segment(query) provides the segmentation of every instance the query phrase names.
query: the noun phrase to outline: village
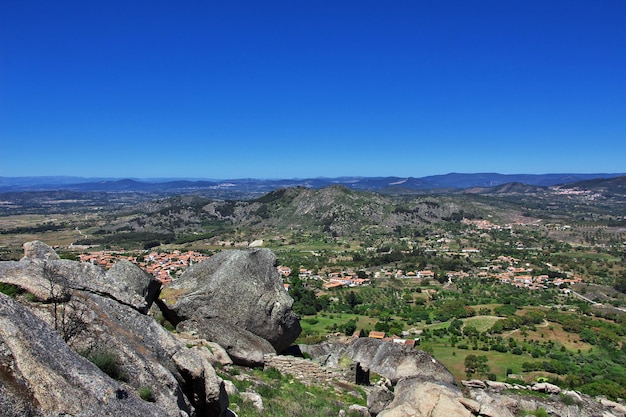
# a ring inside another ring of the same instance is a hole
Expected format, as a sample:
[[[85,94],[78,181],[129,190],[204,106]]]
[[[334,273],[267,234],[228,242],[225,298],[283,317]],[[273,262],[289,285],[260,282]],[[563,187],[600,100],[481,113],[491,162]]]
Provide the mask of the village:
[[[110,268],[117,262],[124,259],[136,264],[147,272],[154,276],[165,285],[171,283],[174,277],[188,267],[194,264],[199,263],[209,258],[209,256],[197,252],[191,251],[183,252],[177,250],[170,252],[159,252],[153,251],[144,255],[134,256],[114,251],[101,251],[78,255],[81,262],[88,262],[106,269]]]
[[[382,268],[378,270],[366,272],[349,269],[337,271],[316,271],[304,268],[298,270],[299,277],[306,281],[320,281],[322,289],[329,290],[345,287],[353,287],[370,285],[372,279],[413,279],[427,283],[435,279],[443,283],[451,284],[454,280],[472,277],[487,279],[496,279],[502,283],[532,290],[546,289],[551,286],[562,287],[565,293],[569,285],[583,282],[582,277],[576,275],[566,278],[551,278],[544,274],[535,275],[528,264],[522,265],[519,259],[509,256],[500,256],[475,271],[447,271],[444,277],[438,277],[436,272],[430,269],[405,271],[401,269]],[[175,250],[171,252],[152,251],[148,253],[137,255],[113,251],[99,251],[80,255],[80,260],[108,269],[117,261],[124,259],[134,263],[155,277],[165,285],[170,283],[189,266],[210,258],[210,256],[199,252]],[[293,275],[292,268],[280,264],[276,269],[283,280]],[[464,256],[478,256],[481,250],[469,247],[461,250],[460,254]],[[284,288],[289,289],[287,281]]]

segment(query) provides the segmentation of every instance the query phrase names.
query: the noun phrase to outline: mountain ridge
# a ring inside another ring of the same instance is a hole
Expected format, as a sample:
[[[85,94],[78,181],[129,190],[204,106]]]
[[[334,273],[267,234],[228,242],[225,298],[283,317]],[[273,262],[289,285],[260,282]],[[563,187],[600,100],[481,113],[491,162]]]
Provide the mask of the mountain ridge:
[[[322,188],[333,185],[343,185],[351,189],[376,191],[423,190],[479,188],[488,188],[510,183],[520,183],[526,185],[548,187],[583,181],[609,179],[626,175],[622,173],[592,173],[588,174],[576,173],[527,174],[471,173],[449,173],[447,174],[417,177],[377,176],[372,177],[350,176],[326,178],[260,179],[249,178],[216,180],[200,179],[150,179],[122,178],[46,177],[0,177],[0,192],[52,191],[57,190],[71,191],[126,192],[152,192],[170,194],[200,191],[220,191],[243,192],[260,194],[287,187]]]

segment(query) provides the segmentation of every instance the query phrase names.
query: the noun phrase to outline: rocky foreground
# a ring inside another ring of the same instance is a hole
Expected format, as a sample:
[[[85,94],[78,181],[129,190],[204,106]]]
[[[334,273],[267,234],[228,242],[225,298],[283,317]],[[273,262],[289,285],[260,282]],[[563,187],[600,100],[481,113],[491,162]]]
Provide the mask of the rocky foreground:
[[[237,416],[229,407],[229,393],[234,394],[232,384],[216,375],[215,366],[271,367],[311,384],[366,382],[370,371],[383,377],[378,384],[365,386],[368,407],[352,406],[348,412],[366,416],[394,417],[399,416],[466,416],[505,417],[529,414],[541,409],[554,416],[626,416],[626,406],[600,398],[592,398],[547,384],[521,387],[486,381],[464,381],[460,388],[444,366],[426,353],[391,343],[370,339],[357,339],[348,344],[329,343],[313,346],[298,346],[298,350],[312,359],[281,355],[300,334],[299,321],[291,309],[293,301],[284,290],[274,266],[276,258],[269,250],[225,251],[187,270],[163,299],[159,282],[131,263],[122,261],[106,272],[92,264],[60,259],[51,248],[39,241],[24,244],[25,256],[19,261],[0,262],[0,283],[15,290],[12,298],[0,293],[0,416]],[[236,394],[262,405],[262,398],[253,392]],[[165,319],[176,327],[177,332],[169,332],[160,323]],[[531,391],[541,391],[542,397],[523,395]]]

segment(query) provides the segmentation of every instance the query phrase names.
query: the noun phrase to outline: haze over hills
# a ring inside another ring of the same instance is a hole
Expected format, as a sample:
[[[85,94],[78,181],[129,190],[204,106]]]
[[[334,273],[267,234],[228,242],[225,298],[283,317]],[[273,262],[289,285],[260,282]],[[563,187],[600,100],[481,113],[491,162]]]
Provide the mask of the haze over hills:
[[[259,195],[279,188],[299,186],[310,188],[322,188],[332,185],[343,185],[352,189],[378,191],[457,189],[493,187],[509,183],[519,183],[527,185],[544,187],[589,180],[599,180],[618,177],[626,174],[612,173],[576,174],[577,173],[549,174],[450,173],[443,175],[436,175],[417,178],[387,177],[351,177],[288,179],[229,179],[225,180],[187,179],[126,179],[104,178],[62,177],[0,177],[0,192],[61,190],[87,192],[148,192],[169,194],[186,193],[197,191],[229,191],[235,194],[248,193]]]

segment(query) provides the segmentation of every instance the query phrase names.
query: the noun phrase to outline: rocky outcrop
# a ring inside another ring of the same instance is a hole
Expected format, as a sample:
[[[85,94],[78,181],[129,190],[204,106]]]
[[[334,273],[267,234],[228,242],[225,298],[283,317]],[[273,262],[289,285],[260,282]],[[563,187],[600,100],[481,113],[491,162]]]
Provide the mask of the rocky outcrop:
[[[456,384],[454,377],[443,365],[428,353],[391,342],[369,338],[357,338],[349,344],[335,343],[323,343],[311,346],[303,345],[299,346],[302,352],[306,353],[322,364],[329,367],[336,367],[343,356],[347,357],[354,362],[358,362],[362,368],[372,371],[388,379],[394,384],[404,378],[417,378],[421,380],[429,380],[441,382],[453,385]]]
[[[543,383],[536,383],[529,385],[514,385],[490,381],[471,380],[461,382],[467,389],[468,398],[464,400],[467,405],[470,401],[477,406],[476,412],[488,417],[526,415],[542,409],[551,416],[586,417],[598,416],[609,417],[626,417],[626,405],[599,397],[595,398],[575,391],[563,390],[553,384]],[[541,392],[546,396],[527,395],[529,391]]]
[[[469,417],[473,415],[462,402],[463,396],[460,389],[456,386],[453,375],[439,362],[428,353],[410,348],[393,342],[367,338],[358,338],[348,344],[336,343],[324,343],[312,346],[300,345],[300,350],[328,368],[337,368],[346,357],[361,367],[383,376],[389,385],[395,385],[393,392],[384,386],[378,386],[370,390],[368,398],[368,408],[371,415],[388,417],[413,416],[417,417],[424,416],[434,417],[439,416],[465,416]]]
[[[252,343],[261,351],[261,357],[268,353],[280,352],[288,347],[297,337],[301,330],[298,318],[292,310],[293,301],[284,289],[275,267],[276,257],[272,252],[266,249],[253,249],[249,250],[232,250],[220,252],[208,260],[190,267],[172,287],[182,293],[174,304],[162,307],[170,310],[165,313],[182,329],[193,328],[200,336],[214,341],[226,348],[235,363],[248,365],[257,361],[257,358],[241,357],[242,343]],[[245,340],[237,345],[232,339],[232,333],[245,335]],[[229,326],[229,332],[215,331],[211,332],[211,328]],[[265,340],[272,350],[262,346]],[[252,342],[253,338],[259,338],[263,341]],[[229,340],[222,339],[229,336]]]
[[[127,305],[143,313],[147,312],[159,293],[161,285],[154,277],[128,261],[121,261],[115,264],[110,270],[106,271],[92,264],[60,259],[53,249],[41,242],[29,242],[24,245],[26,255],[18,262],[12,261],[0,263],[0,281],[15,285],[32,294],[40,300],[47,302],[67,300],[70,292],[74,290],[102,295]]]
[[[394,393],[387,388],[383,386],[374,386],[368,394],[367,402],[367,406],[369,411],[372,416],[376,416],[377,415],[387,408],[394,398]]]
[[[626,408],[624,404],[600,398],[593,398],[574,391],[563,391],[553,384],[541,383],[521,386],[502,382],[478,380],[461,381],[465,391],[457,387],[452,374],[429,354],[391,342],[361,337],[348,344],[338,343],[323,343],[315,345],[299,345],[300,351],[310,356],[324,367],[334,371],[346,364],[346,358],[384,377],[383,383],[393,385],[391,390],[381,383],[368,389],[368,409],[371,416],[388,417],[412,416],[445,417],[455,416],[510,417],[531,413],[541,409],[545,410],[549,415],[575,417],[603,416],[608,417],[626,417]],[[548,397],[522,395],[531,391],[541,392]],[[519,389],[520,395],[511,393]]]
[[[441,382],[453,385],[456,384],[454,376],[438,361],[426,352],[407,347],[399,344],[370,338],[358,338],[347,347],[346,354],[355,362],[360,363],[361,367],[369,369],[389,379],[394,384],[402,378],[418,378],[424,381],[428,380]]]
[[[35,259],[48,260],[59,260],[60,258],[54,249],[42,242],[38,241],[34,241],[30,242],[26,242],[23,246],[24,250],[24,256],[21,260],[31,260]]]
[[[101,416],[150,416],[179,415],[168,413],[158,404],[144,401],[125,383],[113,380],[88,361],[70,350],[60,336],[44,322],[24,307],[10,298],[0,294],[0,414],[4,416],[49,416],[66,415]]]
[[[264,355],[275,353],[274,348],[264,339],[249,332],[244,329],[233,326],[225,320],[218,317],[204,317],[197,319],[190,319],[180,323],[177,327],[178,331],[190,333],[212,341],[217,341],[219,345],[223,347],[235,364],[245,366],[255,367],[264,364]]]
[[[210,363],[213,357],[206,347],[190,348],[167,331],[146,313],[158,291],[154,284],[155,280],[130,263],[124,263],[106,272],[90,264],[60,260],[38,242],[37,251],[17,262],[0,262],[0,282],[11,283],[35,295],[35,299],[22,297],[23,306],[4,296],[0,327],[0,382],[2,415],[58,415],[64,413],[89,416],[96,415],[227,416],[228,399],[223,383]],[[90,361],[99,365],[103,371],[92,365]],[[136,411],[125,410],[127,405]]]
[[[403,417],[407,416],[422,417],[472,417],[475,415],[471,411],[466,408],[462,401],[463,397],[460,390],[457,387],[438,382],[427,381],[423,381],[416,378],[402,379],[396,386],[394,400],[389,404],[385,410],[378,414],[379,417]],[[506,414],[501,417],[509,417]]]

